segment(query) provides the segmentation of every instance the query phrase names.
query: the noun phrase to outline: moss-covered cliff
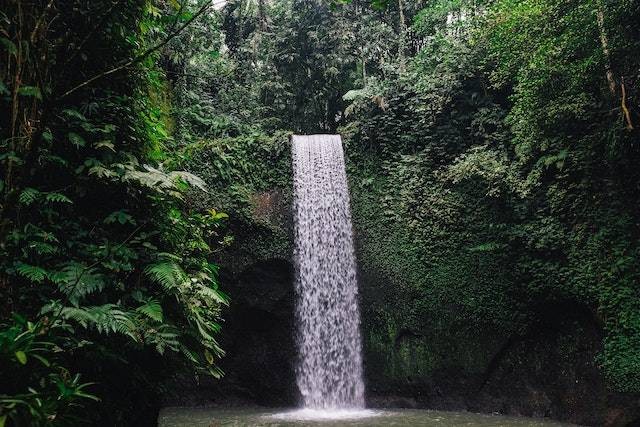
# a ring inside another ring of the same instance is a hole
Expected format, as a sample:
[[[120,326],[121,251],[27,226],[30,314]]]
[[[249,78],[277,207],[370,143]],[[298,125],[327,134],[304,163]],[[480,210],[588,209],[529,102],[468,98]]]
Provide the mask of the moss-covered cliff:
[[[499,214],[500,206],[473,204],[447,189],[435,173],[425,173],[425,157],[405,155],[384,158],[347,130],[344,137],[357,248],[367,390],[371,406],[403,406],[469,410],[556,418],[591,425],[622,425],[633,418],[633,397],[610,393],[597,362],[602,346],[602,328],[589,311],[563,301],[547,302],[532,322],[531,311],[514,293],[514,259],[499,247],[487,243],[486,225]],[[228,400],[275,405],[293,405],[297,398],[294,375],[295,355],[293,313],[293,289],[290,145],[287,133],[272,137],[260,136],[222,139],[191,146],[184,155],[192,170],[205,178],[212,189],[209,198],[192,201],[228,213],[233,241],[221,255],[221,279],[231,299],[223,335],[225,380],[200,387],[201,396],[214,401]],[[416,193],[421,194],[420,205],[410,204]]]
[[[346,142],[359,267],[367,387],[370,404],[377,406],[400,406],[454,409],[554,418],[588,425],[625,425],[637,416],[637,396],[613,393],[598,362],[603,348],[603,328],[592,312],[578,301],[549,294],[538,301],[518,290],[520,268],[515,255],[500,243],[502,206],[473,199],[469,194],[449,186],[437,169],[429,169],[430,152],[392,156],[361,144],[357,137],[347,135]]]

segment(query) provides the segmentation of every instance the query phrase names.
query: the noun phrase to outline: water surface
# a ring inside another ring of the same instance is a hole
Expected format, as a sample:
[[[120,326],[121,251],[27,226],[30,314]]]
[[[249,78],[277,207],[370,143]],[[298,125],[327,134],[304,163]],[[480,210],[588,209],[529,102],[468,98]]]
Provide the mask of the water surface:
[[[219,427],[223,426],[282,427],[294,426],[351,427],[419,426],[430,427],[480,426],[503,427],[558,427],[571,425],[545,420],[477,414],[462,412],[449,412],[401,409],[395,410],[356,410],[349,416],[331,419],[327,410],[323,414],[311,414],[308,410],[271,410],[251,408],[231,409],[189,408],[165,408],[160,413],[158,423],[159,427]]]

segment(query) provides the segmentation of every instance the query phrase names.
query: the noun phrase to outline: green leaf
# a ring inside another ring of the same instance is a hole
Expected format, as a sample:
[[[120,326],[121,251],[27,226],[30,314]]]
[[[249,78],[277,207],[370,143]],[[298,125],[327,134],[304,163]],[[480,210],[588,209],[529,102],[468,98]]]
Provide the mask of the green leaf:
[[[60,193],[54,193],[56,192],[52,193],[48,193],[45,197],[47,201],[57,203],[67,203],[71,204],[73,203],[71,199],[70,199],[66,196]]]
[[[124,210],[119,210],[113,212],[107,216],[104,220],[104,224],[111,224],[117,222],[123,225],[127,223],[134,225],[136,224],[135,219]]]
[[[79,302],[84,296],[101,291],[105,286],[105,281],[103,276],[94,268],[90,268],[80,263],[72,262],[67,265],[62,269],[49,274],[49,279],[58,285],[60,291],[68,297],[69,301],[74,304]]]
[[[39,255],[48,255],[52,254],[57,253],[58,249],[58,248],[48,243],[42,242],[32,241],[29,246]]]
[[[42,137],[45,141],[50,142],[53,140],[53,135],[50,129],[46,129],[42,134]]]
[[[15,56],[17,53],[17,48],[15,44],[10,40],[4,37],[2,37],[1,39],[0,37],[0,42],[4,47],[10,54]]]
[[[40,267],[31,265],[24,263],[17,263],[16,270],[20,275],[38,283],[42,282],[47,276],[47,271]]]
[[[16,351],[15,354],[17,360],[23,365],[25,365],[27,362],[27,356],[24,351]]]
[[[151,299],[143,305],[137,308],[136,311],[144,315],[157,322],[163,322],[163,312],[162,307],[158,301],[154,299]]]
[[[372,0],[371,3],[372,7],[376,10],[384,10],[388,7],[389,3],[389,0]]]
[[[10,92],[7,87],[4,83],[5,82],[0,81],[0,95],[9,95],[10,93]]]
[[[37,190],[33,188],[25,188],[21,193],[19,197],[19,202],[24,205],[27,206],[31,205],[34,201],[36,201],[40,194],[41,193]]]
[[[68,116],[68,117],[77,119],[81,121],[85,121],[87,120],[85,116],[80,112],[78,110],[72,109],[65,109],[64,108],[63,113]]]
[[[49,367],[51,366],[51,362],[50,362],[45,358],[37,354],[33,353],[30,356],[40,361],[44,366]]]
[[[15,151],[9,151],[4,153],[0,153],[0,160],[10,160],[14,162],[14,163],[18,165],[22,165],[24,163],[22,159],[16,155]]]
[[[67,166],[68,165],[68,161],[60,156],[43,153],[41,156],[41,159],[43,163],[48,163],[55,164],[63,166]]]
[[[166,290],[172,290],[187,280],[187,277],[183,269],[177,264],[173,262],[163,262],[150,265],[145,269],[145,273],[153,280],[161,285]]]
[[[108,140],[104,140],[96,143],[94,145],[95,148],[106,148],[114,152],[116,151],[115,148],[114,144]]]
[[[86,141],[78,134],[74,132],[70,132],[67,136],[68,136],[70,142],[77,147],[83,147],[86,145]]]
[[[32,86],[23,86],[18,89],[18,94],[23,96],[34,97],[40,100],[42,99],[42,95],[40,90],[38,87]]]

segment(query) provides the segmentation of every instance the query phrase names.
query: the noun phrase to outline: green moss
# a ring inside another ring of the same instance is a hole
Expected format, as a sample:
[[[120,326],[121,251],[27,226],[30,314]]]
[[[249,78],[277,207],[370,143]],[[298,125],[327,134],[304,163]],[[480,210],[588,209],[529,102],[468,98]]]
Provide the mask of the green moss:
[[[208,197],[195,199],[190,202],[206,209],[214,208],[230,215],[230,233],[235,241],[220,255],[222,268],[233,274],[239,273],[248,266],[262,260],[290,258],[292,253],[290,208],[292,193],[292,178],[289,133],[282,132],[271,136],[258,133],[244,136],[205,140],[189,145],[182,151],[182,163],[191,171],[204,179],[210,190]]]

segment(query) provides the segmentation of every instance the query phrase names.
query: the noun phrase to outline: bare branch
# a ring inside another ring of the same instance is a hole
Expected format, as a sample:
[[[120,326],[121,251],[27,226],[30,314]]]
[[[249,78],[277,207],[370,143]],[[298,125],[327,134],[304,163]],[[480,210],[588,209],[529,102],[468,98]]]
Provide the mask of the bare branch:
[[[622,93],[621,106],[625,120],[626,124],[626,129],[631,132],[634,128],[631,118],[630,112],[627,106],[626,101],[627,100],[625,83],[624,82],[624,76],[621,80],[621,87]]]

